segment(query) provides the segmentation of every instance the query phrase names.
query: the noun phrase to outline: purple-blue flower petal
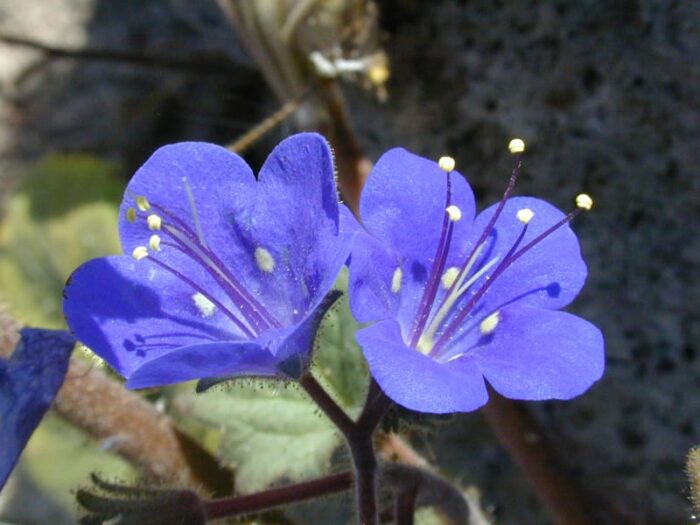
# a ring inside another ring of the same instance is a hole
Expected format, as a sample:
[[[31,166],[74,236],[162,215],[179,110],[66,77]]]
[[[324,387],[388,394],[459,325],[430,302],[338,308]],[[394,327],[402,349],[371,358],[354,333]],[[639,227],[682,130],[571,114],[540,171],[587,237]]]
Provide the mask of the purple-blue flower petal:
[[[265,376],[277,376],[277,361],[268,348],[263,347],[257,342],[219,342],[192,345],[180,348],[162,355],[145,363],[135,370],[126,383],[127,388],[135,389],[183,382],[204,377]]]
[[[389,314],[398,320],[405,335],[410,330],[427,281],[432,270],[445,216],[447,184],[449,176],[451,195],[450,204],[459,207],[462,219],[454,224],[454,231],[445,267],[453,266],[466,256],[468,235],[474,218],[474,198],[471,189],[461,174],[455,171],[448,175],[434,162],[398,148],[386,152],[374,167],[363,189],[360,202],[361,220],[371,238],[366,235],[358,237],[356,249],[350,264],[350,286],[358,297],[351,302],[354,315],[364,321],[377,320],[387,316],[379,313]],[[400,294],[388,295],[386,290],[391,288],[393,275],[397,268],[401,268]],[[365,255],[356,256],[359,251]]]
[[[24,328],[21,332],[21,340],[9,360],[0,359],[0,487],[1,490],[15,465],[28,440],[48,409],[63,381],[68,368],[69,358],[75,343],[74,339],[65,332],[61,331]]]
[[[385,320],[357,332],[356,336],[366,358],[372,375],[384,391],[392,400],[409,409],[423,412],[438,413],[465,412],[475,410],[486,403],[488,396],[482,375],[475,363],[469,360],[457,360],[451,363],[441,364],[426,356],[406,346],[402,339],[399,325],[394,320]]]
[[[587,275],[587,268],[582,258],[577,237],[568,225],[564,225],[522,256],[492,283],[488,291],[480,301],[480,312],[489,313],[505,304],[516,301],[520,304],[552,309],[562,308],[571,302],[583,286]],[[493,239],[484,250],[483,261],[496,256],[504,257],[525,226],[516,217],[518,210],[526,208],[535,212],[520,246],[524,246],[535,237],[564,218],[565,214],[545,201],[530,197],[515,197],[508,200],[495,226]],[[475,221],[471,235],[471,244],[475,243],[495,211],[496,204],[478,215]],[[484,283],[483,278],[473,289]]]
[[[352,243],[351,228],[345,227],[340,218],[332,153],[325,139],[316,133],[301,133],[282,141],[272,152],[261,169],[256,194],[249,203],[238,211],[225,232],[235,263],[235,271],[253,294],[284,324],[295,322],[313,310],[328,292],[349,254]],[[268,251],[274,262],[274,271],[262,271],[253,255],[258,247]]]
[[[148,258],[138,261],[130,257],[116,256],[91,260],[79,267],[70,278],[64,293],[64,313],[70,329],[81,341],[104,359],[121,374],[128,377],[143,364],[185,346],[216,342],[222,340],[233,341],[243,339],[228,318],[218,308],[208,318],[199,310],[193,297],[196,292],[176,278],[152,265]]]
[[[518,304],[500,310],[500,322],[489,342],[467,354],[467,358],[474,361],[493,388],[506,397],[525,400],[570,399],[584,392],[601,377],[604,367],[604,346],[602,334],[594,325],[569,313],[529,307]]]

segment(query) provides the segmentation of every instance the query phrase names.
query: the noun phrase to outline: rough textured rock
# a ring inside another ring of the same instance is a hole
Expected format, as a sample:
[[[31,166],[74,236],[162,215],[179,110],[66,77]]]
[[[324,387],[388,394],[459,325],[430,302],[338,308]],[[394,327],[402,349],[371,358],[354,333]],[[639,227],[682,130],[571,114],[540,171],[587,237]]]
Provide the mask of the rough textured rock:
[[[571,403],[546,403],[532,406],[555,439],[560,453],[581,484],[608,503],[600,523],[682,523],[688,514],[682,459],[690,446],[699,442],[700,321],[695,309],[700,302],[700,180],[696,173],[700,164],[700,6],[697,2],[650,0],[525,1],[387,0],[381,4],[393,74],[386,105],[378,105],[352,86],[347,89],[350,111],[360,138],[372,158],[391,145],[401,145],[434,158],[449,152],[469,177],[483,206],[497,199],[506,182],[511,162],[505,147],[510,136],[522,136],[530,146],[519,194],[535,194],[568,209],[576,192],[584,190],[595,196],[596,209],[576,222],[591,274],[585,291],[570,309],[602,327],[606,337],[609,365],[604,379],[587,395]],[[2,100],[0,137],[7,159],[26,159],[46,152],[86,150],[136,164],[157,144],[182,139],[228,140],[274,108],[272,98],[240,51],[213,3],[199,1],[193,13],[182,2],[55,0],[43,3],[40,15],[12,0],[0,1],[0,28],[58,44],[116,48],[194,60],[220,59],[232,73],[195,73],[111,62],[51,60],[15,85],[19,64],[38,64],[40,53],[14,49],[0,61]],[[485,499],[497,505],[499,523],[537,524],[546,522],[514,468],[489,439],[478,416],[460,417],[448,430],[453,444],[435,451],[461,479],[482,486]]]

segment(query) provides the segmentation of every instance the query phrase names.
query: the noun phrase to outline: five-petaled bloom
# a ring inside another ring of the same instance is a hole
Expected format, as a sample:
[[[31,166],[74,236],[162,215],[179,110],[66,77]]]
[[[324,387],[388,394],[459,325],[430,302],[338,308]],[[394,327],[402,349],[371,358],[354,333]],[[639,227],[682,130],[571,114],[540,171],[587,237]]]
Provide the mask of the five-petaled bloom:
[[[603,339],[599,330],[589,322],[568,313],[556,311],[570,303],[582,288],[587,272],[576,237],[567,223],[582,209],[589,209],[593,203],[587,195],[577,197],[578,210],[566,215],[542,200],[526,197],[510,197],[519,171],[520,157],[502,201],[476,216],[473,194],[465,179],[454,170],[454,161],[446,156],[437,163],[396,148],[383,155],[369,176],[361,196],[360,213],[364,228],[357,240],[350,261],[350,295],[352,311],[360,322],[377,321],[356,333],[372,374],[389,397],[407,408],[423,412],[440,413],[475,410],[489,399],[484,379],[506,397],[528,400],[569,399],[583,392],[602,375],[604,364]],[[519,154],[524,148],[522,141],[513,140],[510,151]]]
[[[198,378],[214,378],[241,375],[280,375],[308,352],[325,298],[349,254],[354,234],[344,226],[346,211],[338,204],[332,155],[326,141],[318,134],[306,133],[290,137],[275,148],[261,169],[258,180],[240,157],[219,146],[202,143],[182,143],[160,148],[137,172],[127,187],[120,211],[120,235],[125,255],[90,260],[75,271],[65,289],[64,311],[69,326],[79,339],[128,379],[129,388],[163,385]]]

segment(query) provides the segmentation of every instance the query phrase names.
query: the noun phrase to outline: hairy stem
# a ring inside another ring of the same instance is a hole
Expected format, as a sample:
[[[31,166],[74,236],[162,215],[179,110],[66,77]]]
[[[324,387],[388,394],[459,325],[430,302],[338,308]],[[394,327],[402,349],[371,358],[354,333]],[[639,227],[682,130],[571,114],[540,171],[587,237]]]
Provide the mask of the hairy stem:
[[[365,404],[361,414],[357,421],[350,419],[341,407],[336,403],[311,374],[305,374],[300,380],[301,385],[324,413],[336,426],[343,434],[348,445],[353,463],[355,488],[359,525],[376,525],[378,513],[377,504],[377,462],[374,447],[373,436],[376,429],[386,412],[391,407],[391,402],[373,379],[370,385]]]
[[[268,510],[278,506],[344,491],[352,487],[353,477],[349,471],[309,481],[298,483],[291,485],[267,490],[248,495],[212,500],[204,503],[205,514],[208,520],[221,518],[238,516]]]

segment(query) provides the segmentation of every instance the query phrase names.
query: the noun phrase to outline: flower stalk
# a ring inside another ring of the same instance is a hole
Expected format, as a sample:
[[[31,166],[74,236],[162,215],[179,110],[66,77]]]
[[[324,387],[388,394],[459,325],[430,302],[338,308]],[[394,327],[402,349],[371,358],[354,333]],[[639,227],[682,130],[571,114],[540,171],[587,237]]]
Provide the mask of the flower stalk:
[[[377,383],[373,379],[369,387],[365,405],[357,421],[352,421],[311,374],[306,374],[300,378],[300,384],[329,419],[333,422],[343,435],[349,448],[353,464],[358,523],[362,525],[376,525],[378,513],[377,502],[377,461],[374,447],[373,436],[380,422],[392,404],[391,400],[385,395]]]

